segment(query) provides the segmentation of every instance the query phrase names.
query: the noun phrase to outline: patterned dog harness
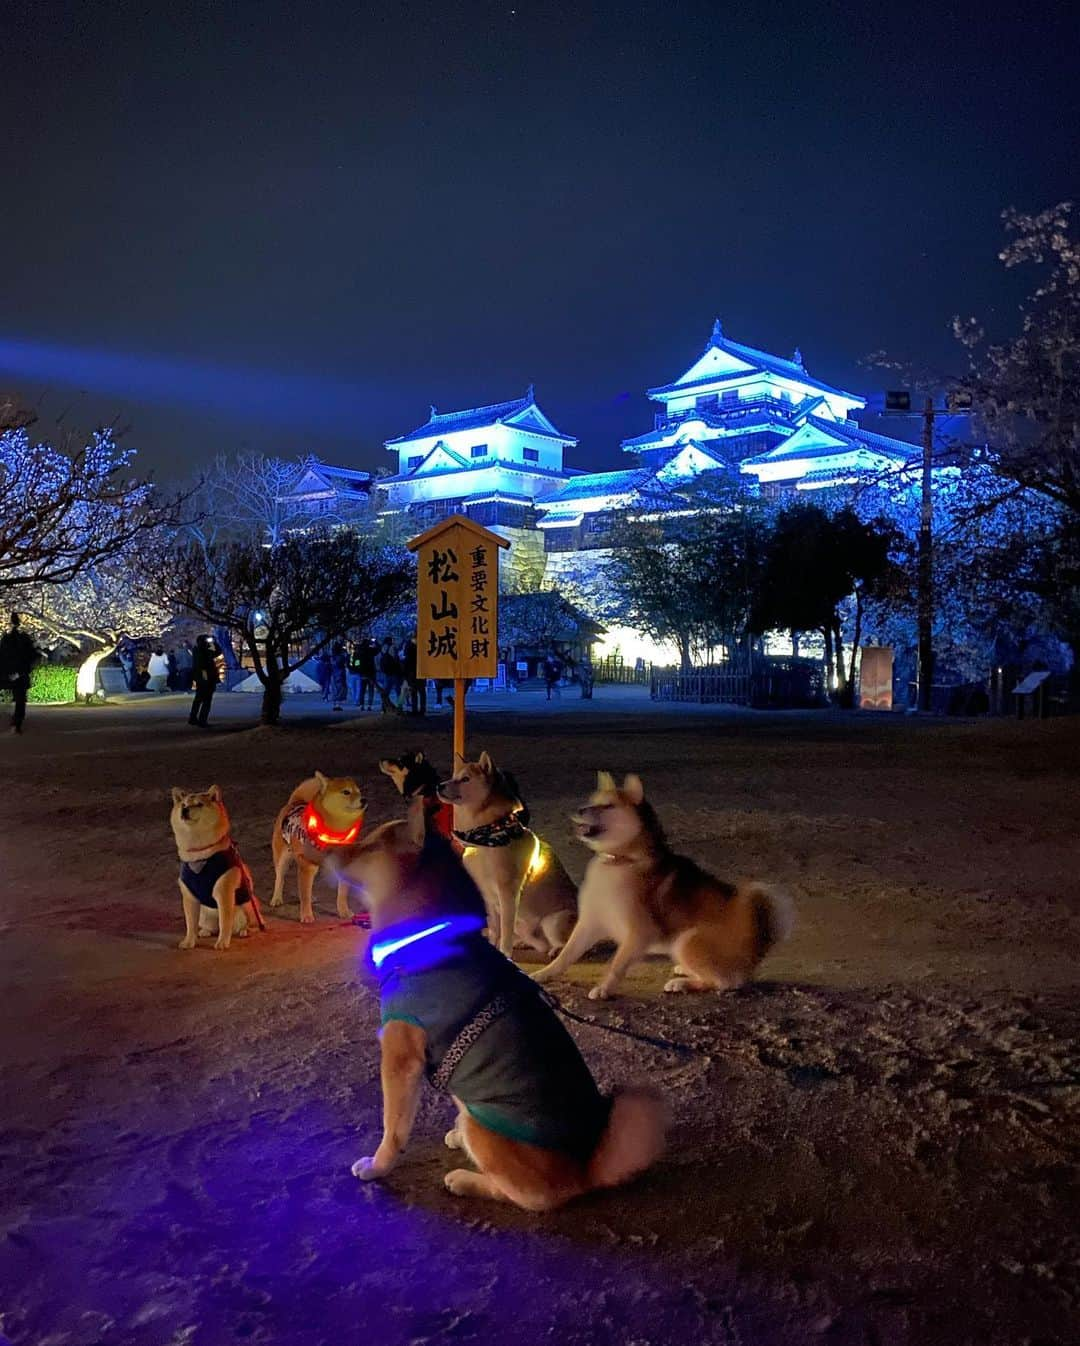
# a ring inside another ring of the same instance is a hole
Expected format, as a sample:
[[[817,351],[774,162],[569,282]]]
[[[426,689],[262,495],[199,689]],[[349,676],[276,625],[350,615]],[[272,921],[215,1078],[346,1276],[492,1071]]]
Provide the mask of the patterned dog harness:
[[[516,811],[492,822],[467,831],[454,830],[453,836],[465,846],[486,847],[503,847],[526,836],[527,830]]]
[[[298,843],[317,851],[326,850],[325,846],[320,845],[315,838],[311,836],[304,823],[304,815],[308,806],[303,802],[292,807],[283,817],[281,825],[281,834],[286,843],[291,846]]]
[[[245,905],[251,900],[252,894],[248,878],[235,843],[230,841],[228,847],[200,861],[184,861],[181,866],[180,877],[184,885],[202,906],[217,909],[213,891],[217,881],[233,868],[239,868],[241,872],[241,881],[236,891],[235,900],[237,906]]]
[[[382,1024],[399,1020],[419,1026],[426,1034],[426,1073],[433,1086],[456,1097],[482,1126],[507,1137],[567,1153],[583,1163],[592,1155],[610,1116],[610,1100],[602,1096],[572,1037],[551,1009],[540,988],[478,933],[455,938],[431,967],[416,967],[411,960],[383,965],[380,987]],[[381,940],[393,932],[380,932]]]

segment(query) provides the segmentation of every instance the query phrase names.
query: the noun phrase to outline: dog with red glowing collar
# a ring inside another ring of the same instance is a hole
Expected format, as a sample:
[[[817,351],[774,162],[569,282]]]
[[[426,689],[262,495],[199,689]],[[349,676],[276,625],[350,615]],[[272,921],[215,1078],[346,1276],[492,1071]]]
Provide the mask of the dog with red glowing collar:
[[[275,877],[271,907],[283,906],[285,875],[291,861],[297,866],[301,923],[314,923],[313,888],[316,875],[329,854],[345,854],[359,839],[364,819],[366,804],[361,788],[353,778],[328,778],[318,772],[297,786],[276,818],[271,838]],[[343,920],[351,920],[346,885],[339,883],[337,889],[337,914]]]
[[[368,964],[380,987],[383,1136],[374,1154],[354,1162],[351,1173],[363,1180],[381,1179],[391,1172],[410,1139],[424,1077],[456,1102],[459,1118],[444,1140],[448,1148],[464,1151],[478,1171],[458,1167],[445,1175],[444,1184],[453,1195],[509,1202],[534,1213],[549,1210],[593,1190],[621,1185],[650,1167],[663,1152],[666,1110],[654,1090],[633,1087],[602,1096],[575,1043],[536,984],[481,936],[486,916],[483,898],[449,843],[431,827],[421,796],[410,801],[408,820],[385,823],[357,845],[350,860],[329,862],[336,875],[361,891],[373,921]]]

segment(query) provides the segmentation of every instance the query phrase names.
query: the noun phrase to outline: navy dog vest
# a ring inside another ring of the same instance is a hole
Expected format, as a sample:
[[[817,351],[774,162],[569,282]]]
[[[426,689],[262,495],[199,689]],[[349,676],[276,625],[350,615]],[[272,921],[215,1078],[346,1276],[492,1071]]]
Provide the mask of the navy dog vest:
[[[213,891],[218,880],[234,867],[241,870],[241,882],[236,891],[235,902],[238,907],[250,902],[252,896],[246,872],[243,867],[237,848],[233,843],[228,848],[213,854],[204,861],[183,862],[180,875],[182,882],[202,906],[217,909]]]

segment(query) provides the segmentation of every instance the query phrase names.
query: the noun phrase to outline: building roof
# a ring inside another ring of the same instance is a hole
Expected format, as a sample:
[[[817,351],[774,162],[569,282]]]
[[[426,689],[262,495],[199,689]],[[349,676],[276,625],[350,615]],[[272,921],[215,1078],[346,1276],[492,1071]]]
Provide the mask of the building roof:
[[[841,445],[796,445],[789,448],[787,442],[773,449],[743,460],[742,467],[773,463],[790,459],[812,459],[816,457],[831,457],[848,449],[869,448],[884,456],[903,462],[910,461],[912,446],[903,441],[894,440],[863,429],[850,421],[832,421],[812,415],[806,418],[805,424],[839,441]]]
[[[575,476],[570,470],[544,468],[540,465],[528,463],[511,463],[501,460],[462,460],[463,465],[437,469],[421,473],[417,467],[410,471],[377,478],[376,485],[380,487],[399,483],[426,481],[450,475],[457,476],[480,473],[512,474],[525,477],[564,481]]]
[[[510,422],[532,410],[537,414],[524,428],[530,433],[572,444],[577,443],[573,438],[559,433],[537,405],[531,386],[524,397],[464,410],[440,413],[432,405],[429,421],[411,432],[385,442],[388,450],[398,445],[447,433],[492,427]]]
[[[561,488],[543,501],[538,503],[538,507],[545,508],[556,505],[562,506],[575,501],[612,495],[628,494],[643,487],[650,482],[655,482],[655,473],[648,469],[633,469],[583,474],[568,482]]]
[[[866,401],[862,397],[831,386],[808,374],[798,353],[798,360],[787,360],[731,340],[723,336],[721,323],[717,318],[710,338],[699,360],[712,349],[720,350],[758,370],[767,371],[817,389],[860,403]],[[736,374],[722,375],[712,374],[689,382],[675,382],[648,390],[648,397],[660,400],[663,396],[723,381],[725,377],[742,377]]]

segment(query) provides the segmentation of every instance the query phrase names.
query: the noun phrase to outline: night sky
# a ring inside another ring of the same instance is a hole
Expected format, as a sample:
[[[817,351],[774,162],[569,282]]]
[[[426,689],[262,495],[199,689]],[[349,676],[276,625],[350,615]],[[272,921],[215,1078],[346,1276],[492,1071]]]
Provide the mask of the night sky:
[[[718,314],[729,336],[786,355],[798,344],[813,374],[864,391],[880,382],[857,362],[881,346],[931,363],[956,359],[946,325],[952,312],[980,313],[1007,330],[1020,289],[996,262],[1002,207],[1039,208],[1078,194],[1079,26],[1068,5],[793,4],[317,3],[6,2],[0,10],[0,385],[42,402],[41,433],[75,399],[66,423],[119,419],[144,463],[170,478],[234,448],[317,455],[354,466],[392,465],[381,442],[426,420],[429,402],[447,410],[521,395],[529,381],[557,426],[581,439],[571,466],[621,466],[618,440],[652,425],[644,388],[672,380],[697,357]]]

